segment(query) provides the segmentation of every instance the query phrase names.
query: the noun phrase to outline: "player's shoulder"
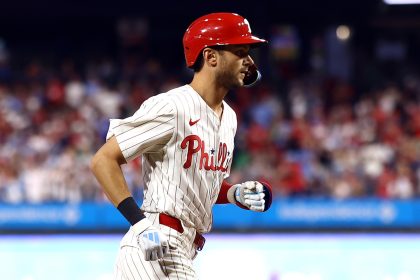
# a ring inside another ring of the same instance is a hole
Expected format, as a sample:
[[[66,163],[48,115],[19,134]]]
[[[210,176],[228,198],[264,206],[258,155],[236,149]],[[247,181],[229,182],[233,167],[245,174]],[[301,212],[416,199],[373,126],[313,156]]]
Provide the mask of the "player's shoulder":
[[[166,92],[160,93],[156,95],[149,98],[150,101],[157,102],[173,103],[178,101],[181,99],[185,98],[186,92],[187,94],[189,90],[187,85],[186,85],[175,88],[174,88]]]
[[[185,104],[191,104],[191,89],[188,85],[184,85],[170,90],[166,92],[160,93],[150,97],[143,102],[140,108],[136,112],[136,114],[142,114],[145,112],[150,113],[154,112],[158,114],[178,114],[186,108]]]
[[[185,85],[175,88],[172,89],[167,92],[162,94],[163,96],[172,102],[181,100],[185,101],[190,96],[191,92],[191,87],[188,85]]]
[[[144,103],[153,104],[166,104],[173,105],[175,101],[179,100],[182,95],[188,90],[186,86],[179,86],[181,87],[174,88],[166,92],[159,93],[155,95],[148,98]]]

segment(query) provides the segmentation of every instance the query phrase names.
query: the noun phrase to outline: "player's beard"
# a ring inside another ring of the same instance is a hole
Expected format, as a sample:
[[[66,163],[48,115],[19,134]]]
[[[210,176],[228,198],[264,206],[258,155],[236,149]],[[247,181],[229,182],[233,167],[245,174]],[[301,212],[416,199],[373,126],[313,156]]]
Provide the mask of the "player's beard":
[[[216,83],[228,89],[229,90],[235,89],[240,87],[243,86],[243,81],[240,79],[238,71],[235,71],[226,67],[222,67],[222,69],[216,73]]]

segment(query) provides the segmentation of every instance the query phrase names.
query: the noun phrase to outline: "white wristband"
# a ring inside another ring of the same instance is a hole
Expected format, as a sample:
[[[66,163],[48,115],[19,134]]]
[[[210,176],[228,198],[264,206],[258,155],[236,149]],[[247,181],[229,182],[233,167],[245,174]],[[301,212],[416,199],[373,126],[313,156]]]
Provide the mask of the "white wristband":
[[[232,185],[229,189],[227,193],[227,198],[230,203],[235,204],[236,204],[235,193],[237,188],[240,187],[240,184],[234,184],[236,185]]]

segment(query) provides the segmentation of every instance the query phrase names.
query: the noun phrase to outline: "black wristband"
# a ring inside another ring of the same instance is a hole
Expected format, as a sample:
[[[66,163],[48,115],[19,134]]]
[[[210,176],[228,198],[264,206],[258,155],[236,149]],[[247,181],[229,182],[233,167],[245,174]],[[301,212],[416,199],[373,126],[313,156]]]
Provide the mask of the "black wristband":
[[[132,225],[136,224],[138,222],[144,218],[145,218],[145,216],[135,201],[133,197],[130,196],[125,199],[121,202],[118,204],[117,208],[120,212],[127,220]]]

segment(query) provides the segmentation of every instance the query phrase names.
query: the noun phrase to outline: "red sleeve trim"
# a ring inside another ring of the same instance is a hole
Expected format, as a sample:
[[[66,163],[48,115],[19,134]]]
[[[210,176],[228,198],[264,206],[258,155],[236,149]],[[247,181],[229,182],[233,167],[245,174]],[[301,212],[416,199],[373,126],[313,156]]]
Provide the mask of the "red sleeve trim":
[[[233,184],[230,184],[225,181],[223,181],[221,186],[220,193],[219,191],[218,197],[216,201],[216,204],[226,204],[230,203],[228,200],[227,195],[228,191],[232,185]]]

